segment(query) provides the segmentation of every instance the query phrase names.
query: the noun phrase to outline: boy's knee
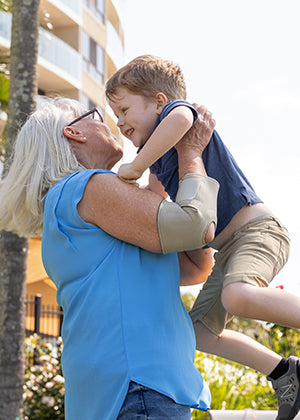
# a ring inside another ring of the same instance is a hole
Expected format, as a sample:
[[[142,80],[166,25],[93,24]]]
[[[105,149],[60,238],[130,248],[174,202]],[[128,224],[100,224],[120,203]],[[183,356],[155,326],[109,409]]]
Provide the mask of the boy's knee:
[[[203,323],[199,321],[195,321],[193,325],[195,331],[196,341],[196,349],[199,351],[210,353],[212,352],[216,345],[217,341],[219,337],[212,333]]]
[[[226,311],[233,315],[238,316],[242,316],[246,313],[248,313],[248,308],[253,304],[253,300],[254,296],[251,292],[253,286],[248,285],[244,283],[237,283],[233,283],[228,285],[224,288],[222,292],[221,299],[223,305]],[[249,291],[249,286],[251,288]]]

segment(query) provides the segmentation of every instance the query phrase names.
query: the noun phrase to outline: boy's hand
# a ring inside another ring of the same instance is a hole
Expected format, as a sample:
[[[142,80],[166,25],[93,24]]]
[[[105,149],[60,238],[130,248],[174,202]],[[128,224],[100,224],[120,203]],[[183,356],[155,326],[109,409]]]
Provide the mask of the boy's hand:
[[[143,174],[139,171],[138,171],[133,167],[132,163],[128,163],[120,166],[118,170],[118,174],[119,178],[128,183],[135,183],[137,179],[139,179],[142,175]]]
[[[194,125],[191,128],[175,146],[178,152],[181,148],[188,147],[192,147],[199,150],[201,156],[205,148],[209,142],[213,133],[214,127],[215,129],[216,121],[212,118],[212,114],[203,104],[199,107],[197,103],[192,105],[197,109],[198,113],[198,118]]]

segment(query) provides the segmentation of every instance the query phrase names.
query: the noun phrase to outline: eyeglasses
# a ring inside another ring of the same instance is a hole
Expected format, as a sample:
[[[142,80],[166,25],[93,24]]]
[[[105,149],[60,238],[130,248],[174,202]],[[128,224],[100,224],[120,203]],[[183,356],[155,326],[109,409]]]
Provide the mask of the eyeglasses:
[[[96,120],[98,120],[103,123],[104,121],[102,116],[98,109],[96,107],[91,110],[85,113],[78,117],[66,126],[70,126],[74,124],[84,118],[90,115],[92,115],[92,118]]]

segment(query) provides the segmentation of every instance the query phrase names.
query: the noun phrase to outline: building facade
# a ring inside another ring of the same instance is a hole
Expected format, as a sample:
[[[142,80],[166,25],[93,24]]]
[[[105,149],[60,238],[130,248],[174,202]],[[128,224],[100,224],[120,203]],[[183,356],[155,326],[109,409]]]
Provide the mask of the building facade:
[[[39,17],[40,26],[39,30],[38,75],[38,106],[45,96],[64,96],[79,100],[88,109],[97,106],[113,133],[119,138],[119,131],[112,117],[112,112],[105,106],[105,82],[123,63],[124,34],[121,18],[125,0],[40,0]],[[27,296],[30,301],[34,295],[41,294],[43,305],[55,305],[56,290],[53,284],[48,278],[41,261],[41,238],[30,238],[29,245],[27,276]],[[0,11],[0,50],[7,51],[10,47],[11,23],[11,14]],[[49,328],[41,322],[41,332],[48,334],[56,334],[57,326]],[[27,315],[26,324],[27,329],[31,329],[32,321],[31,317]],[[2,112],[0,116],[2,130],[5,123]]]
[[[41,0],[39,11],[40,28],[39,33],[38,80],[39,96],[54,96],[61,95],[79,100],[87,109],[96,106],[101,110],[105,120],[115,135],[119,134],[110,112],[105,106],[104,83],[123,63],[124,33],[121,18],[125,0]],[[10,13],[0,12],[0,50],[6,50],[10,48],[11,17]]]

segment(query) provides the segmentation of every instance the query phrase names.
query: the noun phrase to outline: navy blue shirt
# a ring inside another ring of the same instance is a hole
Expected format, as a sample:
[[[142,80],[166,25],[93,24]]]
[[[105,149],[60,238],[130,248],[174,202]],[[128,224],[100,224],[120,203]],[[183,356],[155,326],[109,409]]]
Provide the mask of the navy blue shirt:
[[[240,209],[246,205],[252,205],[263,201],[256,195],[253,188],[237,164],[235,160],[225,145],[216,131],[214,131],[211,139],[202,156],[207,175],[215,179],[219,182],[220,186],[217,205],[217,214],[218,222],[216,231],[216,235],[224,229],[233,217]],[[151,173],[155,174],[166,190],[172,200],[175,201],[178,188],[179,177],[178,174],[178,159],[176,149],[173,147],[150,167]],[[166,117],[171,110],[178,106],[186,105],[190,108],[195,116],[198,112],[188,102],[180,100],[168,102],[163,109],[157,121],[156,126]]]

